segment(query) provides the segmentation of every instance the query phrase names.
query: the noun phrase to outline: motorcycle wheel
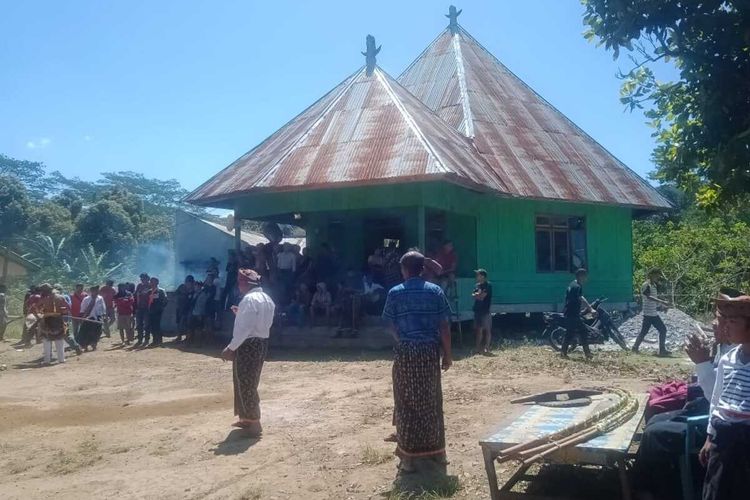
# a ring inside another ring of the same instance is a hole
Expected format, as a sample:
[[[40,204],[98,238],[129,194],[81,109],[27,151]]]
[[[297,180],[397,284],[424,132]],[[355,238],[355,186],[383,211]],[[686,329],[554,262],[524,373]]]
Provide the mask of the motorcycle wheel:
[[[548,342],[553,349],[559,353],[562,349],[562,345],[566,332],[565,328],[559,327],[551,327],[546,329],[543,335],[546,339],[547,337]],[[578,344],[577,339],[573,339],[569,345],[568,352],[575,350]]]
[[[610,334],[611,337],[623,350],[628,351],[629,349],[627,343],[622,335],[617,328],[618,327],[613,327]]]

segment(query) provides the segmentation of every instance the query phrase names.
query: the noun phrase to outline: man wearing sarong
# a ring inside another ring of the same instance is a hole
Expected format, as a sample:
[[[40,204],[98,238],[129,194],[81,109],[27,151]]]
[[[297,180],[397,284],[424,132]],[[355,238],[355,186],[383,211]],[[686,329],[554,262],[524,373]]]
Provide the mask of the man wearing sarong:
[[[259,395],[257,390],[263,365],[267,352],[269,335],[275,312],[275,305],[271,297],[260,288],[261,275],[250,269],[239,269],[237,284],[242,298],[238,306],[232,306],[235,317],[232,342],[222,351],[222,359],[233,362],[234,412],[238,417],[238,421],[231,425],[244,429],[253,436],[259,436],[262,432],[260,421],[261,416]]]
[[[51,362],[52,343],[54,343],[57,355],[57,359],[58,363],[65,363],[64,350],[64,339],[66,335],[66,324],[63,317],[69,313],[69,309],[67,304],[63,297],[53,292],[52,287],[48,284],[43,284],[39,288],[41,298],[33,307],[30,312],[37,318],[39,332],[43,345],[43,363],[48,366]]]
[[[104,300],[99,293],[99,286],[92,286],[89,290],[89,295],[85,297],[81,305],[81,324],[79,330],[79,337],[77,340],[81,347],[87,352],[90,346],[92,350],[96,350],[99,339],[102,333],[103,321],[106,315],[106,308]]]
[[[421,253],[411,250],[400,259],[401,270],[405,282],[394,287],[389,291],[382,316],[393,324],[395,337],[397,341],[393,365],[394,417],[396,426],[397,454],[401,460],[399,467],[403,472],[415,471],[414,459],[427,458],[446,464],[445,439],[441,378],[441,352],[443,370],[448,370],[452,364],[450,325],[450,305],[441,287],[425,281],[422,277],[425,259]]]

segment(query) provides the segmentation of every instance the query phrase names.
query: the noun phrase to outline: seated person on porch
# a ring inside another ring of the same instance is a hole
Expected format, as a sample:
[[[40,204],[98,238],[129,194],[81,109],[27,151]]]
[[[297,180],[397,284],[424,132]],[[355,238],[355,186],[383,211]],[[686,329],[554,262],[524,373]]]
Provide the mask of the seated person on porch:
[[[312,301],[312,295],[306,283],[299,283],[295,291],[291,302],[286,309],[286,314],[289,321],[300,327],[304,326],[306,317]]]
[[[680,480],[678,466],[678,459],[684,452],[686,435],[688,424],[684,421],[685,417],[703,415],[707,414],[716,378],[716,366],[723,355],[735,347],[729,343],[725,321],[718,315],[713,322],[714,340],[710,346],[701,334],[696,334],[686,341],[686,352],[695,365],[698,387],[688,386],[683,408],[656,414],[648,420],[636,458],[635,470],[640,488],[662,498],[681,498]],[[698,443],[705,439],[705,428],[698,427]],[[736,296],[741,293],[735,291],[722,290]]]
[[[362,301],[366,315],[380,316],[382,313],[387,293],[383,286],[376,282],[370,273],[363,275],[362,286],[363,292]]]
[[[357,334],[359,322],[361,315],[362,288],[363,284],[361,274],[355,271],[350,269],[346,274],[345,278],[339,284],[335,300],[335,308],[339,314],[339,318],[338,331],[335,337],[341,337],[344,330],[350,330],[352,336]]]
[[[442,267],[442,273],[439,277],[440,285],[444,291],[454,286],[458,263],[458,258],[452,240],[445,240],[437,254],[435,259]]]
[[[381,247],[374,249],[372,254],[368,258],[367,263],[370,275],[375,283],[383,284],[384,276],[384,268],[385,264],[384,253],[385,249]]]
[[[325,315],[326,320],[326,324],[330,324],[330,320],[332,305],[332,298],[330,293],[328,290],[326,283],[321,281],[316,285],[316,291],[312,297],[310,309],[311,322],[314,327],[315,323],[316,315],[321,313]]]

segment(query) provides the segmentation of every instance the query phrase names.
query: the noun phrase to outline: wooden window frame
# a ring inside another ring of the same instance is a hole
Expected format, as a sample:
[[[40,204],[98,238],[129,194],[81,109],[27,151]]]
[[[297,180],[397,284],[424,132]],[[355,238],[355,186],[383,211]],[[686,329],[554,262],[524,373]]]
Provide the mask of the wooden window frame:
[[[576,271],[573,269],[572,234],[572,230],[570,224],[570,219],[577,218],[583,221],[584,240],[583,247],[585,258],[585,265],[588,265],[588,232],[587,218],[581,215],[565,214],[536,213],[534,219],[534,223],[535,265],[537,274],[559,274],[563,273],[568,274]],[[562,232],[562,226],[552,222],[556,219],[565,218],[566,250],[568,262],[568,269],[562,270],[556,269],[555,262],[555,233]],[[548,231],[549,239],[550,270],[541,270],[539,267],[539,250],[536,237],[537,233],[541,229]],[[548,224],[539,224],[539,218],[548,218]]]

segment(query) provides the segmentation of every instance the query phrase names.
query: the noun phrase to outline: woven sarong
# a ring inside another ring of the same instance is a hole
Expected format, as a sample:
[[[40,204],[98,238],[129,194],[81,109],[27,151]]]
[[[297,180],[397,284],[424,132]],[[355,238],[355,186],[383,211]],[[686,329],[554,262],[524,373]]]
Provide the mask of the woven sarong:
[[[50,316],[45,316],[40,319],[38,323],[39,327],[39,336],[48,340],[56,340],[64,338],[66,335],[66,325],[61,315],[52,315]]]
[[[82,321],[79,330],[77,340],[81,347],[96,347],[102,332],[102,325],[100,324],[88,321]]]
[[[259,395],[257,390],[264,361],[267,353],[268,339],[254,338],[249,338],[237,349],[233,366],[234,392],[234,413],[242,419],[259,422],[261,417]]]
[[[440,350],[438,345],[432,344],[402,342],[396,345],[393,370],[394,414],[398,439],[397,455],[404,457],[415,457],[439,455],[445,452],[445,437],[441,381]]]

